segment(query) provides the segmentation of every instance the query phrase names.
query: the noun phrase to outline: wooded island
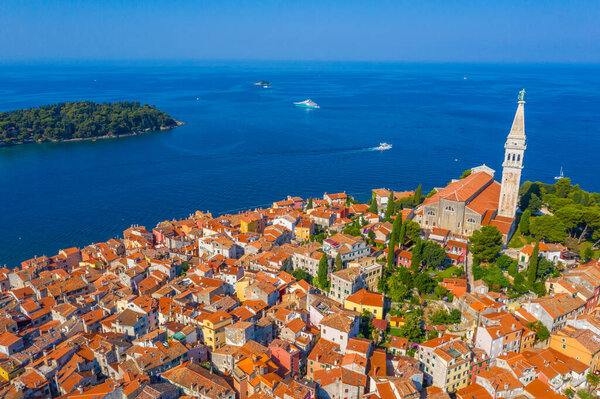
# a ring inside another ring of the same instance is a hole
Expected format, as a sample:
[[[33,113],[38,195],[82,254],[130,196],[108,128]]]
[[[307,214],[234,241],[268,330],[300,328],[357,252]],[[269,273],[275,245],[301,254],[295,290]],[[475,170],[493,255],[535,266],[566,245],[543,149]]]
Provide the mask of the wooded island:
[[[163,111],[157,109],[152,105],[129,102],[99,103],[88,101],[68,102],[0,113],[0,145],[9,145],[40,141],[60,141],[115,137],[140,133],[153,130],[173,128],[181,124]]]

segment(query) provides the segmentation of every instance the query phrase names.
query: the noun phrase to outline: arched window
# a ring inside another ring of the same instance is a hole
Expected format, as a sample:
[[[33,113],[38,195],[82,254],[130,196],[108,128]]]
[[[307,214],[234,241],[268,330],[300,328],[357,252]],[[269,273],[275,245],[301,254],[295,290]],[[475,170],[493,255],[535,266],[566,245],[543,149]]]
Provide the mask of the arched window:
[[[512,155],[512,160],[515,161],[515,154]]]
[[[432,210],[428,210],[427,213],[428,216],[435,216],[435,212]]]
[[[449,205],[445,207],[445,210],[450,212],[454,212],[456,210],[450,205]]]
[[[475,223],[475,219],[473,218],[468,218],[467,220],[467,224],[468,223],[474,224]]]
[[[507,161],[510,161],[510,157],[511,155],[509,152],[507,155]]]
[[[521,158],[519,153],[517,156],[517,161],[520,161],[520,157]]]

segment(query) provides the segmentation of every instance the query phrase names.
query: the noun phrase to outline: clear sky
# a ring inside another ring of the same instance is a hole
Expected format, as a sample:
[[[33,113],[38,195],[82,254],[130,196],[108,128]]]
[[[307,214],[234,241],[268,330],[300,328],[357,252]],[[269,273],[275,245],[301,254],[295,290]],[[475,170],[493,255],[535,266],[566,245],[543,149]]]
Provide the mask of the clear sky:
[[[600,0],[482,0],[470,1],[440,0],[381,1],[373,0],[142,0],[99,1],[93,0],[0,0],[0,61],[154,59],[216,60],[229,59],[360,61],[491,62],[533,62],[600,63]]]

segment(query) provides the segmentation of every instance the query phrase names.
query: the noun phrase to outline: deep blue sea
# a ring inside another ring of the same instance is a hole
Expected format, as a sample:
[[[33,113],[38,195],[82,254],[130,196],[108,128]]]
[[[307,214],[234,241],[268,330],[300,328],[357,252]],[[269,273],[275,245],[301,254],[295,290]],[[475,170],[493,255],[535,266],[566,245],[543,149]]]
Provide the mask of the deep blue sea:
[[[0,264],[12,266],[35,255],[52,255],[62,248],[81,246],[118,236],[133,223],[152,227],[161,220],[185,217],[197,209],[225,213],[268,204],[289,194],[306,197],[344,190],[366,201],[372,188],[386,187],[407,191],[422,183],[425,193],[435,186],[442,186],[468,168],[484,163],[501,172],[503,145],[513,120],[518,90],[526,88],[526,131],[528,143],[523,178],[551,182],[562,166],[566,175],[586,189],[600,192],[600,66],[559,65],[462,65],[318,63],[220,63],[21,65],[0,65],[0,111],[74,100],[114,101],[135,100],[154,105],[187,124],[174,130],[133,137],[92,142],[39,144],[0,148]],[[322,106],[318,111],[295,108],[293,102],[311,98]],[[393,144],[392,150],[382,152],[370,150],[383,141]],[[267,89],[251,85],[262,78],[274,84]]]

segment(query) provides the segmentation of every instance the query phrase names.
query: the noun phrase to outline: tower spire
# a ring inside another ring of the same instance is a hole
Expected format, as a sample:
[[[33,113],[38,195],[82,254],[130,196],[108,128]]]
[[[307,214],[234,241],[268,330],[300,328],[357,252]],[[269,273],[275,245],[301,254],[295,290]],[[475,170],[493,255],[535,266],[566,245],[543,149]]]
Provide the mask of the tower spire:
[[[523,168],[523,160],[526,143],[524,113],[524,99],[525,89],[520,91],[518,98],[518,105],[510,132],[509,132],[505,146],[505,153],[503,165],[503,170],[498,215],[506,217],[514,218],[516,213],[522,168]]]

